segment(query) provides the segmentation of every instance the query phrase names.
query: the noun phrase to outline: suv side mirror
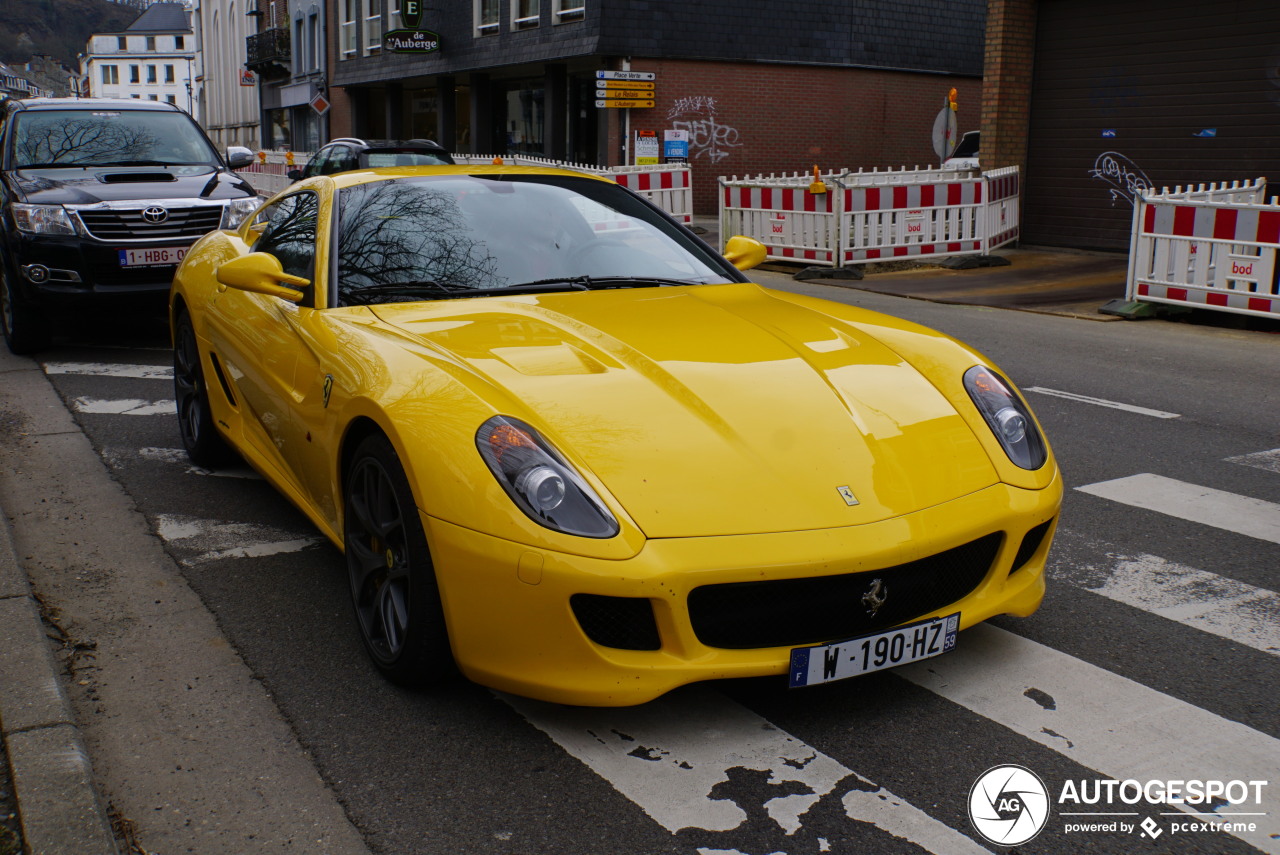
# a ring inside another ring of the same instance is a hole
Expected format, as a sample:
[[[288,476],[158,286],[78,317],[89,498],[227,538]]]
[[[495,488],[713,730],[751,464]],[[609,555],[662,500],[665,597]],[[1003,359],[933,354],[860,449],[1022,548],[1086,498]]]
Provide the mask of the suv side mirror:
[[[238,146],[229,146],[226,151],[226,159],[229,166],[233,170],[242,168],[249,165],[254,162],[254,157],[252,151],[246,147]]]
[[[286,176],[292,181],[299,181],[304,177],[303,170],[298,168],[294,168],[287,171]]]

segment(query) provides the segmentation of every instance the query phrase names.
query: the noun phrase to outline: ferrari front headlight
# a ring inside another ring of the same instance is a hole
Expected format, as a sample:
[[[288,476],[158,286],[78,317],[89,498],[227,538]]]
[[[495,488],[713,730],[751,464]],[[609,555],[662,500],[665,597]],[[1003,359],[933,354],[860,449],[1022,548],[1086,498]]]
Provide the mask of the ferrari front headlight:
[[[971,368],[964,374],[964,384],[974,402],[1012,462],[1024,469],[1033,470],[1040,468],[1047,460],[1047,448],[1027,406],[1003,378],[985,366],[978,365]]]
[[[540,525],[569,534],[595,538],[608,538],[618,533],[619,527],[616,519],[583,478],[530,426],[514,418],[495,416],[483,424],[477,432],[476,441],[480,454],[506,492],[524,513]]]
[[[65,208],[60,205],[39,205],[14,203],[11,207],[16,227],[23,232],[34,234],[63,235],[75,235],[76,231],[74,223]]]
[[[221,228],[225,230],[232,230],[238,228],[244,220],[253,214],[265,200],[261,197],[256,195],[247,198],[235,199],[228,202],[224,212]]]

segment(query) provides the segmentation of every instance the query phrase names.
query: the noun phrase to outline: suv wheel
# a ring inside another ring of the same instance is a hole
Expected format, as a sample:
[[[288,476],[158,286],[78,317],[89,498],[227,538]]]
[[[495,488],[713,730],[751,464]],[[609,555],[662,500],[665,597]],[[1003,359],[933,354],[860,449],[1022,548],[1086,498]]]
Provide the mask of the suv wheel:
[[[47,318],[37,309],[21,302],[11,285],[7,270],[0,266],[0,328],[9,350],[15,354],[22,355],[32,354],[46,347],[50,340],[50,328]]]

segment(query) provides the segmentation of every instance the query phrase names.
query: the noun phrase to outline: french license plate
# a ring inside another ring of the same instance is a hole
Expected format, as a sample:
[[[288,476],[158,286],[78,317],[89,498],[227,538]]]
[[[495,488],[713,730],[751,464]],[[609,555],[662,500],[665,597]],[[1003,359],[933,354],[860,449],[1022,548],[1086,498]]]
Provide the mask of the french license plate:
[[[960,619],[960,612],[948,616],[927,620],[881,632],[819,646],[792,649],[791,654],[789,685],[793,688],[840,680],[937,656],[954,648]]]
[[[164,247],[160,248],[134,249],[118,249],[119,262],[121,267],[164,266],[176,265],[180,262],[188,251],[189,247]]]

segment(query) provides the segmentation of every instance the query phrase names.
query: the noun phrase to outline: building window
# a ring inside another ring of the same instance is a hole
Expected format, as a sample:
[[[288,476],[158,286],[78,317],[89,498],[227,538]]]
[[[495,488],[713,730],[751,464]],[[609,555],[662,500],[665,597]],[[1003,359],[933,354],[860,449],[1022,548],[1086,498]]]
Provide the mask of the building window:
[[[101,70],[102,84],[118,84],[119,80],[118,67],[115,65],[102,65]]]
[[[553,0],[553,10],[556,23],[582,19],[585,14],[585,5],[584,0]]]
[[[124,36],[117,36],[117,48],[119,51],[123,51],[127,50],[127,38]]]
[[[321,51],[325,48],[320,35],[320,18],[318,12],[308,15],[307,51],[309,63],[308,70],[319,70],[321,66]]]
[[[496,34],[499,29],[500,0],[474,0],[475,22],[477,35],[489,35]]]
[[[156,37],[152,36],[146,36],[146,50],[153,53],[156,49]]]
[[[165,64],[165,83],[175,83],[175,71],[174,66],[170,64]]]
[[[366,54],[380,50],[382,41],[382,11],[381,0],[361,0],[364,23],[364,50]]]
[[[537,27],[539,23],[539,0],[512,0],[511,6],[512,24],[512,29],[523,29]]]
[[[356,27],[356,18],[357,0],[342,0],[342,20],[340,24],[341,51],[344,59],[355,55],[357,50],[356,39],[357,34]]]
[[[157,83],[157,67],[149,65],[147,68],[147,82],[152,84]]]
[[[148,95],[148,100],[153,101],[157,101],[159,100],[158,95],[154,94],[150,94],[152,95]]]
[[[130,65],[130,83],[140,83],[141,81],[140,67],[137,65]]]
[[[172,105],[176,105],[176,95],[170,94],[165,96],[167,103]]]
[[[178,34],[175,38],[175,50],[185,50],[185,41],[184,36]]]

